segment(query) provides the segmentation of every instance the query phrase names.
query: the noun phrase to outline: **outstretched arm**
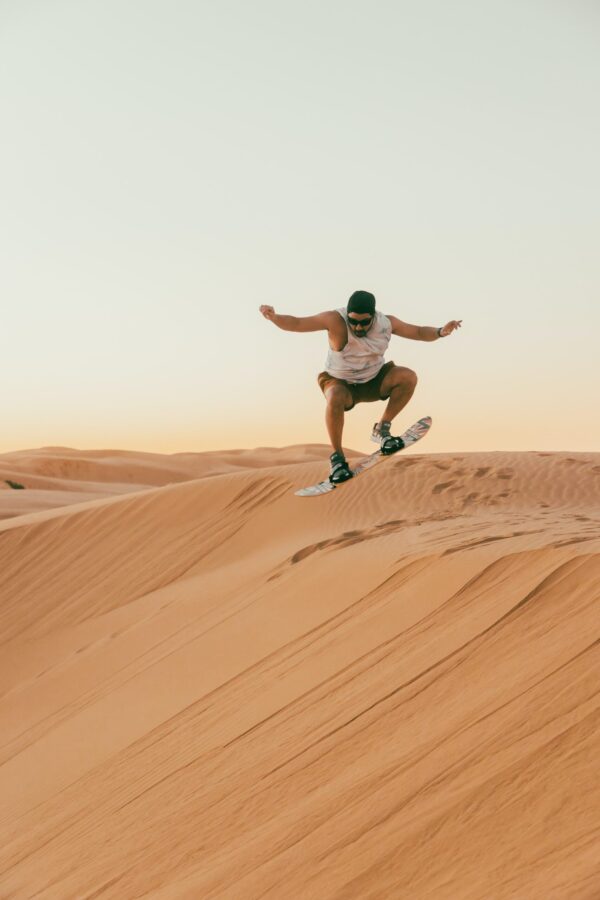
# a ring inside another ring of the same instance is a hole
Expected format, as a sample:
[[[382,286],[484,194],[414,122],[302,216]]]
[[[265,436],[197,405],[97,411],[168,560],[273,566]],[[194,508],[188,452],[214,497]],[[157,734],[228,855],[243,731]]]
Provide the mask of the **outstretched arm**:
[[[330,329],[338,318],[341,323],[342,321],[336,312],[330,311],[324,312],[317,315],[306,317],[299,317],[277,314],[272,306],[262,305],[259,309],[263,316],[283,330],[295,332],[311,332]]]
[[[409,339],[430,342],[449,335],[462,325],[462,320],[452,320],[440,328],[429,326],[418,326],[409,324],[402,321],[391,315],[386,316],[390,321],[392,325],[392,334],[404,337]]]

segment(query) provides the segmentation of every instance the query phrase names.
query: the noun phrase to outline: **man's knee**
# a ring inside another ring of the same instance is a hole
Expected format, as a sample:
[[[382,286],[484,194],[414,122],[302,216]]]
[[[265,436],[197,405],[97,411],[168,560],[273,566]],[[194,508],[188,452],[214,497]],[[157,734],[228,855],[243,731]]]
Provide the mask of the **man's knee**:
[[[394,374],[394,387],[410,388],[414,389],[417,385],[418,379],[417,373],[411,369],[402,367]]]
[[[342,385],[332,385],[326,392],[327,405],[335,409],[342,409],[351,408],[352,400],[348,390]]]
[[[391,371],[383,383],[380,395],[382,399],[388,399],[392,396],[396,396],[397,393],[404,395],[409,391],[411,396],[416,386],[418,378],[416,373],[411,369],[404,367],[397,367]]]

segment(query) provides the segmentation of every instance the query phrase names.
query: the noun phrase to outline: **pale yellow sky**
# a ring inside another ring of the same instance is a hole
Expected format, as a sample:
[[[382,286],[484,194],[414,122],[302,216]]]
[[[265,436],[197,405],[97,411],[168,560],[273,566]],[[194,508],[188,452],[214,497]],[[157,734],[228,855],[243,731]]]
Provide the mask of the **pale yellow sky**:
[[[415,369],[421,378],[414,398],[398,421],[398,431],[426,413],[435,419],[425,450],[530,449],[598,450],[600,423],[597,413],[599,312],[600,132],[596,110],[600,91],[599,12],[591,4],[543,2],[330,2],[178,2],[54,2],[0,3],[0,110],[8,139],[0,147],[0,286],[3,314],[0,344],[2,374],[0,451],[47,445],[176,451],[326,442],[323,400],[315,384],[327,351],[325,334],[296,335],[278,331],[257,313],[261,302],[298,316],[342,306],[356,288],[374,291],[380,309],[412,323],[436,325],[462,317],[463,329],[443,343],[425,344],[394,338],[387,357]],[[366,404],[348,415],[344,444],[364,450],[380,407]]]

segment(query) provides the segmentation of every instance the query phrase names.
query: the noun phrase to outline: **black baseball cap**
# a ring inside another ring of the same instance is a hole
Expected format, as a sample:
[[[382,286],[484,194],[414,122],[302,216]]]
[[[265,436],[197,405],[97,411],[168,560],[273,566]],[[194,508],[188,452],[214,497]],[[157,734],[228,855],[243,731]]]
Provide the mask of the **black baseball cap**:
[[[370,314],[372,317],[375,313],[375,296],[369,292],[360,290],[354,292],[350,297],[348,301],[347,308],[347,313],[366,314]]]

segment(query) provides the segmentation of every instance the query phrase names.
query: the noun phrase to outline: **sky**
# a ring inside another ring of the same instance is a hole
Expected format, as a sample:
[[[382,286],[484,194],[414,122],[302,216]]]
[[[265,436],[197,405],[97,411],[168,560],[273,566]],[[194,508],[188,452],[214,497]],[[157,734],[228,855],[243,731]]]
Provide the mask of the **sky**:
[[[131,449],[168,452],[325,443],[324,400],[315,382],[327,354],[327,333],[295,334],[279,330],[257,312],[261,303],[297,317],[342,307],[355,289],[372,291],[379,309],[412,324],[437,326],[462,318],[463,328],[442,342],[424,343],[393,337],[387,358],[416,370],[420,380],[412,400],[395,422],[396,434],[426,413],[435,421],[423,452],[494,450],[600,450],[598,347],[600,340],[600,118],[600,8],[591,0],[423,0],[418,4],[404,0],[212,0],[0,0],[0,378],[0,452],[44,446]],[[384,410],[380,404],[361,404],[346,416],[344,446],[371,451],[370,428]]]

